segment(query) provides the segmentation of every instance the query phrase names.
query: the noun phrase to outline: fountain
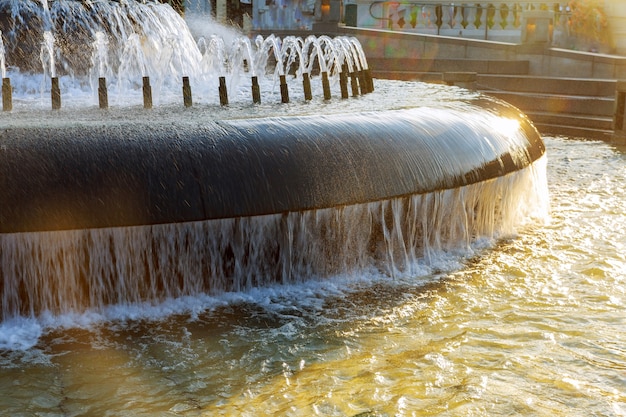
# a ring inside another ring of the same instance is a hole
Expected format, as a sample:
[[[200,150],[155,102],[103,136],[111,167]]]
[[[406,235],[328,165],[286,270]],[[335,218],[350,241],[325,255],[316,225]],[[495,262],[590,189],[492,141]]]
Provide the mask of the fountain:
[[[1,63],[6,62],[6,75],[13,77],[14,109],[1,114],[0,159],[0,320],[103,309],[108,306],[159,302],[167,298],[234,291],[376,268],[393,277],[429,259],[435,251],[467,247],[475,238],[510,232],[536,209],[537,166],[545,159],[542,140],[528,119],[512,106],[478,94],[451,87],[385,83],[374,89],[363,52],[355,38],[330,37],[233,39],[193,38],[183,20],[166,4],[147,2],[84,2],[64,0],[52,1],[45,15],[41,2],[0,0]],[[64,91],[63,108],[47,102],[48,79],[57,77]],[[101,89],[107,89],[111,99],[103,106]],[[347,98],[347,79],[352,81],[353,98]],[[49,15],[49,31],[40,23]]]

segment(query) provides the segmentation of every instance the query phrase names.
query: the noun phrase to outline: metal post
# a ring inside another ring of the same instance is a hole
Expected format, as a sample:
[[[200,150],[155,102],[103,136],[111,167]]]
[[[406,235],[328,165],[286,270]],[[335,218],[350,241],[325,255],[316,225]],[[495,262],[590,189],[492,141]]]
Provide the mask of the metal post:
[[[367,82],[366,84],[364,77],[363,72],[364,71],[360,70],[358,71],[357,72],[357,76],[359,83],[360,91],[361,95],[364,95],[368,93]]]
[[[191,107],[192,105],[192,94],[190,85],[189,78],[188,76],[183,76],[183,85],[182,89],[184,105],[186,107]]]
[[[104,77],[100,77],[98,81],[99,81],[98,93],[99,103],[99,108],[103,109],[107,109],[108,107],[108,94],[107,89],[106,80]]]
[[[368,85],[368,90],[370,93],[374,91],[375,89],[372,75],[370,70],[369,68],[364,70],[364,77]]]
[[[151,109],[152,107],[152,94],[151,89],[150,80],[148,76],[144,76],[143,79],[143,94],[144,108],[147,109]]]
[[[251,77],[252,85],[252,93],[253,103],[258,104],[262,103],[261,102],[260,89],[258,82],[258,78],[257,76],[253,76]]]
[[[2,93],[3,111],[11,111],[12,109],[12,89],[11,85],[10,80],[9,78],[3,78],[2,87]]]
[[[352,72],[348,75],[350,75],[352,96],[354,97],[359,95],[359,87],[357,74],[354,72]]]
[[[219,90],[220,105],[224,106],[228,105],[228,95],[226,83],[226,80],[224,76],[220,76],[219,79],[219,86],[218,90]]]
[[[52,81],[51,94],[52,109],[57,110],[61,108],[61,97],[58,77],[54,77],[50,80]]]
[[[323,94],[325,100],[330,100],[331,98],[331,93],[329,80],[328,75],[329,74],[325,71],[321,73],[322,78]]]
[[[348,93],[347,80],[347,72],[348,68],[347,65],[343,65],[342,70],[339,75],[340,81],[339,79],[340,84],[341,98],[345,99],[349,97]]]
[[[310,81],[309,73],[303,73],[303,84],[304,94],[305,100],[312,100],[312,93]]]
[[[289,99],[288,86],[286,82],[286,78],[284,74],[279,76],[280,80],[281,101],[283,103],[289,103]]]

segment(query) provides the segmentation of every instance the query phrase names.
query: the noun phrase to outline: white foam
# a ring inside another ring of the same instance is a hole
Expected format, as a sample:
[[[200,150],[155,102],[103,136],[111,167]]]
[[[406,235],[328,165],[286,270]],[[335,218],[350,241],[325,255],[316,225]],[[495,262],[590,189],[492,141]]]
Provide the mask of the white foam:
[[[43,329],[41,324],[38,319],[31,318],[15,317],[0,323],[0,351],[5,350],[27,350],[35,346],[42,334]]]

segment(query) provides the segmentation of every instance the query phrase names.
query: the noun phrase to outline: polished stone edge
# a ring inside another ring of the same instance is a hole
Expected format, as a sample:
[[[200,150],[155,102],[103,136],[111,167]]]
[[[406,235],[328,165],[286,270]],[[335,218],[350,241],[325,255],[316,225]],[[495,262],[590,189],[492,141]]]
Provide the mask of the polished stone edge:
[[[0,134],[0,193],[3,203],[0,209],[0,233],[28,232],[159,224],[272,214],[343,206],[459,187],[505,175],[528,166],[545,152],[543,142],[533,125],[524,117],[507,107],[496,108],[490,101],[486,113],[500,112],[519,119],[519,128],[512,140],[486,124],[469,124],[467,118],[455,111],[429,112],[419,108],[395,111],[356,114],[212,121],[195,127],[172,123],[150,125],[142,123],[113,127],[96,123],[53,128],[35,126],[5,129]]]

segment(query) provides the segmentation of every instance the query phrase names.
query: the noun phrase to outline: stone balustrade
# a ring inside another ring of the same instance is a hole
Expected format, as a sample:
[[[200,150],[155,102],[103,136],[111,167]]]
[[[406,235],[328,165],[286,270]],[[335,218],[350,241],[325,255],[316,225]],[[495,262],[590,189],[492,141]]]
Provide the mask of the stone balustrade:
[[[534,0],[526,1],[504,0],[476,0],[469,2],[449,0],[266,0],[261,2],[253,1],[252,26],[255,30],[311,30],[319,22],[331,23],[327,29],[343,21],[346,26],[367,29],[376,29],[515,43],[541,43],[553,47],[591,52],[626,54],[626,0],[598,0],[603,17],[597,20],[608,26],[598,27],[595,32],[607,34],[606,39],[595,39],[571,32],[573,15],[568,0]],[[324,4],[327,11],[323,14]]]
[[[531,20],[541,13],[550,20],[549,42],[558,45],[566,42],[569,36],[568,23],[570,12],[566,1],[554,2],[524,1],[495,1],[466,3],[422,0],[418,1],[404,0],[396,1],[346,0],[346,24],[352,26],[439,35],[461,37],[518,43],[522,41],[527,29],[526,25],[530,20],[524,17],[532,16]]]

